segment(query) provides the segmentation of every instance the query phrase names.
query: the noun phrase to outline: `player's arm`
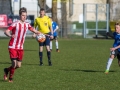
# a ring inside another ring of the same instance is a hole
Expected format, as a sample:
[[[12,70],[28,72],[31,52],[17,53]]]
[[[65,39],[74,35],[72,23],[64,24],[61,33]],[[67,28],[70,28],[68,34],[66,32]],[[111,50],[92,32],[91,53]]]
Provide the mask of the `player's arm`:
[[[34,24],[34,28],[36,28],[38,26],[37,19],[35,19]]]
[[[34,27],[36,30],[37,24],[37,19],[35,19],[34,23]],[[34,32],[32,36],[33,37],[34,37],[35,39],[36,35]]]
[[[37,34],[41,33],[38,31],[29,24],[28,26],[28,30],[30,30],[32,32],[36,34]]]
[[[57,24],[56,22],[56,29],[53,31],[56,32],[59,28]]]
[[[51,25],[50,27],[50,31],[53,36],[53,30]]]
[[[48,25],[51,33],[53,36],[53,32],[52,23],[49,17],[48,21]]]
[[[53,31],[55,32],[60,28],[57,26],[56,25],[56,29]]]
[[[8,29],[4,31],[4,34],[9,37],[12,38],[16,37],[15,36],[14,34],[11,34],[11,30],[12,31],[14,27],[13,26],[12,27],[13,23]]]
[[[52,23],[50,27],[50,31],[51,33],[50,38],[53,39],[53,34]]]
[[[11,38],[12,36],[9,29],[8,29],[4,31],[4,34],[9,37]]]
[[[40,32],[35,29],[36,28],[30,27],[28,29],[35,34],[37,34],[42,33]]]
[[[120,48],[120,45],[112,48],[110,48],[110,51],[113,51]]]

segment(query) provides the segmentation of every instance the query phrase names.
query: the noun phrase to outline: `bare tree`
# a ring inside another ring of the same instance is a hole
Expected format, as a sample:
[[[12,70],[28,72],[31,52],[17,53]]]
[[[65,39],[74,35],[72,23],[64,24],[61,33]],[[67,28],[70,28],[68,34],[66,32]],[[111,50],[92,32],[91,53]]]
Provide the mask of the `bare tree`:
[[[110,21],[115,21],[120,20],[120,0],[107,0],[106,2],[109,4],[110,8]]]
[[[38,5],[41,9],[42,8],[46,9],[46,0],[38,0]]]
[[[52,14],[53,20],[57,22],[57,0],[52,0]]]
[[[73,0],[69,0],[69,16],[70,18],[73,14]]]
[[[62,24],[62,33],[63,37],[67,38],[67,13],[66,2],[62,2],[61,0],[61,12],[62,20],[61,18],[62,22],[61,21]]]

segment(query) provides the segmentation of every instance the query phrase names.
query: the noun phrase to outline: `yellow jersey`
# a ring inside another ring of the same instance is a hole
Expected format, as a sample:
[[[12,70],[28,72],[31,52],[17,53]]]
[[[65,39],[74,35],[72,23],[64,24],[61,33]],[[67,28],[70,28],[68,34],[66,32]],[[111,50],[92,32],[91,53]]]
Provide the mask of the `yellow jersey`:
[[[53,26],[52,25],[52,23],[49,17],[48,16],[45,16],[41,17],[37,17],[34,22],[34,26],[35,28],[38,27],[38,31],[39,31],[45,34],[45,33],[49,33],[50,31],[49,27]]]

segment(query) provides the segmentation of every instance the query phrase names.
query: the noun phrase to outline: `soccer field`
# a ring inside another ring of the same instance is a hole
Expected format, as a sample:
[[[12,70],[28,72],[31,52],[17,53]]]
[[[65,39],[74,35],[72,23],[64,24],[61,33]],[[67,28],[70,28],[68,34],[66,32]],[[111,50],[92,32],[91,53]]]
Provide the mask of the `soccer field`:
[[[113,41],[112,39],[107,40],[85,39],[59,39],[59,43],[60,51],[58,54],[55,50],[55,45],[53,41],[52,61],[53,66],[48,66],[48,65],[45,48],[44,50],[43,61],[44,65],[43,66],[39,66],[38,48],[38,44],[35,39],[26,39],[24,46],[25,54],[24,53],[24,58],[22,63],[22,67],[16,70],[15,73],[13,83],[11,83],[3,81],[3,71],[4,67],[7,67],[11,65],[10,62],[9,55],[7,47],[8,47],[8,39],[0,39],[0,86],[0,90],[120,90],[119,84],[120,84],[119,76],[120,74],[120,68],[117,63],[117,59],[114,60],[110,69],[110,73],[106,75],[105,73],[104,75],[104,71],[106,67],[107,60],[109,56],[109,49],[112,45]]]

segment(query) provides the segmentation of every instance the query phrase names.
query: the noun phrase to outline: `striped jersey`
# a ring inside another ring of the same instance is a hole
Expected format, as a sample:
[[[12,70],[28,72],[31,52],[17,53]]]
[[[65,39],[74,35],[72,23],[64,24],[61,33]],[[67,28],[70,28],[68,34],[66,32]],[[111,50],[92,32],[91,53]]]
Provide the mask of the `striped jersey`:
[[[23,22],[17,21],[15,22],[8,27],[8,28],[11,32],[13,36],[14,33],[15,37],[16,38],[11,38],[9,42],[9,48],[15,49],[19,49],[22,50],[23,48],[23,46],[26,35],[27,30],[31,30],[32,31],[33,30],[31,25],[29,23],[25,22],[21,23]]]

